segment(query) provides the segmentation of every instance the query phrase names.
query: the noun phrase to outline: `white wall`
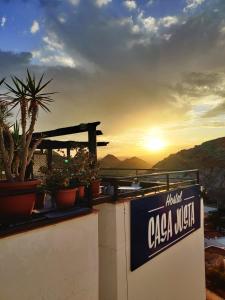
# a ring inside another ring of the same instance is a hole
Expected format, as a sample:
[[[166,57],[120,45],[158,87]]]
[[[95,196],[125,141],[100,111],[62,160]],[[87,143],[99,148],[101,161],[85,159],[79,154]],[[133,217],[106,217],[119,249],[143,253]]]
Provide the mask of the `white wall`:
[[[99,210],[99,239],[100,259],[99,263],[100,269],[100,300],[205,300],[204,255],[204,242],[203,223],[200,229],[196,231],[134,271],[130,272],[130,205],[129,201],[121,201],[120,203],[114,204],[105,204],[97,206]]]
[[[91,300],[98,300],[98,216],[96,212],[91,214],[83,216],[48,226],[3,238],[0,241],[0,299],[3,300]]]
[[[134,271],[130,272],[130,203],[128,199],[115,204],[106,204],[98,205],[99,212],[65,221],[57,224],[48,226],[3,238],[0,241],[0,300],[124,300],[205,300],[203,225],[196,231]]]
[[[96,206],[99,211],[99,300],[106,300],[127,299],[126,296],[127,292],[126,289],[126,285],[124,281],[126,277],[126,266],[125,237],[123,229],[125,220],[123,216],[124,215],[123,206],[119,205],[109,204],[104,204]]]

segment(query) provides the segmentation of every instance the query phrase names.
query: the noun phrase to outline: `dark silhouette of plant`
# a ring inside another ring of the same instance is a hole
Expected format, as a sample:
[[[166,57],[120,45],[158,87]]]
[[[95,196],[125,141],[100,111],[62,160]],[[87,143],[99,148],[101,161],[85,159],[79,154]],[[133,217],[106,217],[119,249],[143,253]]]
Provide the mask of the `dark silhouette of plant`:
[[[46,88],[51,81],[43,82],[44,73],[38,81],[27,69],[27,75],[25,81],[15,76],[11,76],[12,84],[4,83],[8,90],[8,93],[1,94],[0,109],[0,149],[2,156],[6,177],[8,181],[24,181],[26,169],[30,162],[34,152],[41,141],[41,138],[33,142],[32,137],[40,108],[48,112],[50,111],[48,107],[49,103],[53,101],[51,98],[52,93],[43,92],[44,88]],[[12,125],[8,121],[12,114],[12,110],[19,108],[20,116],[19,123],[15,122],[13,132],[11,129]],[[0,86],[5,82],[5,78],[0,81]],[[21,135],[19,132],[19,124],[21,127]]]

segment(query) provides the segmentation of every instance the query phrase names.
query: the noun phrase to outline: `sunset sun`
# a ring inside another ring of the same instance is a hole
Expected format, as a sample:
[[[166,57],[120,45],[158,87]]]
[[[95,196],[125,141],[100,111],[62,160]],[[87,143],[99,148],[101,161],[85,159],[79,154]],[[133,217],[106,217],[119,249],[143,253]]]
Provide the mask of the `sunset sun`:
[[[145,142],[145,148],[149,149],[148,150],[156,152],[160,151],[164,149],[166,145],[166,143],[162,138],[158,137],[148,137],[148,138]]]
[[[158,152],[162,151],[166,148],[167,144],[167,142],[165,138],[164,137],[163,131],[159,128],[153,128],[143,137],[142,142],[142,147],[146,149],[145,150],[153,152]]]

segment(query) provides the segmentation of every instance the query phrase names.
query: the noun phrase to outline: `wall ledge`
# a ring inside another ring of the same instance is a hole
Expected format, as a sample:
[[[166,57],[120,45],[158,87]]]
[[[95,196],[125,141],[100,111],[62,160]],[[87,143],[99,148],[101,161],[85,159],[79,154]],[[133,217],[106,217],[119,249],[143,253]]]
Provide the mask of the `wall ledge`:
[[[72,209],[64,211],[60,211],[58,210],[46,212],[40,213],[42,212],[32,214],[31,218],[26,220],[21,221],[13,224],[5,225],[0,225],[0,239],[32,230],[43,227],[54,225],[65,221],[82,217],[95,213],[97,213],[97,210],[91,208],[83,207],[79,208],[77,207]]]

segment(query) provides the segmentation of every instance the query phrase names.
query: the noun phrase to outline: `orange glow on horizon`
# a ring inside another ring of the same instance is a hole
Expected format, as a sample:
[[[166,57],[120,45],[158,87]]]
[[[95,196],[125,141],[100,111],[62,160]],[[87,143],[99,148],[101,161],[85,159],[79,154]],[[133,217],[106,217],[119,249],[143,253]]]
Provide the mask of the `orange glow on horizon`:
[[[144,136],[141,142],[141,145],[144,151],[145,148],[145,150],[157,153],[165,150],[167,143],[164,137],[163,136],[162,130],[159,128],[152,128],[149,133]]]
[[[144,145],[144,147],[148,150],[155,152],[158,152],[164,150],[166,146],[166,143],[162,138],[158,137],[149,137],[145,140]]]

